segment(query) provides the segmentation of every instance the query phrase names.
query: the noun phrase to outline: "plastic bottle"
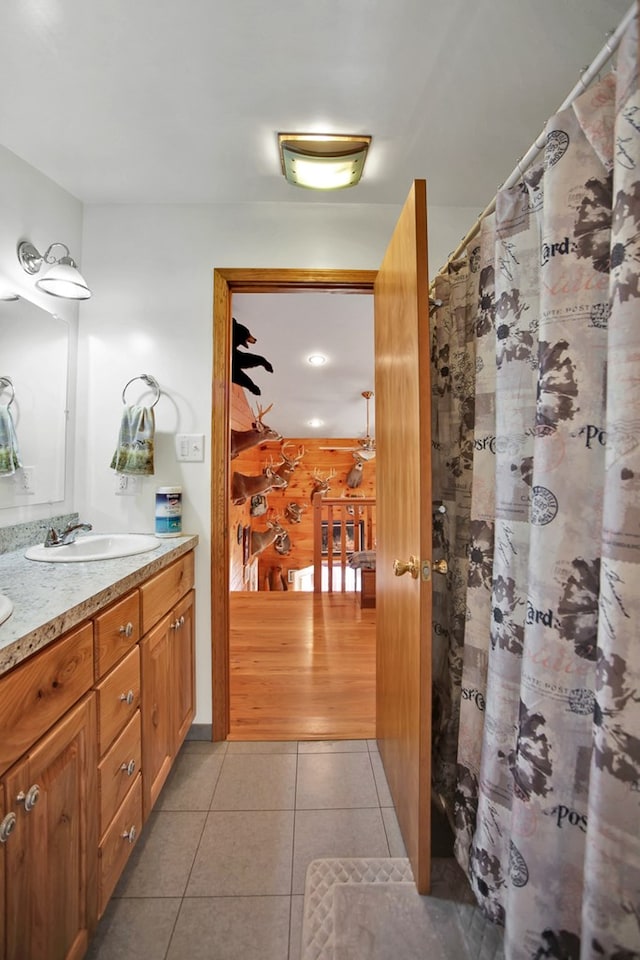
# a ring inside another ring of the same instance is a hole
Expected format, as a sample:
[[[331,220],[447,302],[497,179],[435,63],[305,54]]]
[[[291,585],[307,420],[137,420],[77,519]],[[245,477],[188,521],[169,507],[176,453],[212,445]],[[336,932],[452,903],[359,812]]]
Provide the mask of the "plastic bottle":
[[[155,517],[155,535],[162,538],[180,536],[182,532],[182,488],[178,486],[165,486],[156,488]]]

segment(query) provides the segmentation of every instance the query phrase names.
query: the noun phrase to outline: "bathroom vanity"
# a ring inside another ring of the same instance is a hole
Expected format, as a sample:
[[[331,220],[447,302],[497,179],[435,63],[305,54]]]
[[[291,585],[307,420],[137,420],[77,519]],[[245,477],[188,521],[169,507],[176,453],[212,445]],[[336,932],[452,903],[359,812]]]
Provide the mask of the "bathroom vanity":
[[[92,933],[109,900],[185,738],[194,715],[194,552],[197,536],[158,541],[157,551],[93,563],[52,564],[27,561],[22,550],[0,555],[0,585],[14,602],[14,614],[0,626],[0,960],[78,960],[84,955]]]

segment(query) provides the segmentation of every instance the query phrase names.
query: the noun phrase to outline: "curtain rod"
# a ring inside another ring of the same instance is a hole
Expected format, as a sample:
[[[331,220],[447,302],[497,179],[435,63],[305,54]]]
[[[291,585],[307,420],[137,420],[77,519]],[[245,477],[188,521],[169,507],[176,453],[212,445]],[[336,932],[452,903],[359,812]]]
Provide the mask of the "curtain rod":
[[[570,106],[577,97],[585,91],[590,83],[616,51],[620,43],[622,36],[636,14],[637,5],[635,1],[616,30],[608,36],[605,44],[590,66],[581,71],[580,79],[556,112],[558,113]],[[500,190],[514,186],[522,177],[524,170],[528,168],[545,146],[546,137],[544,129],[526,153],[518,162],[512,172],[502,184]],[[462,254],[469,243],[478,234],[483,219],[495,211],[497,198],[497,194],[483,211],[437,273],[436,277],[445,272],[450,264]],[[435,282],[435,277],[430,286]]]

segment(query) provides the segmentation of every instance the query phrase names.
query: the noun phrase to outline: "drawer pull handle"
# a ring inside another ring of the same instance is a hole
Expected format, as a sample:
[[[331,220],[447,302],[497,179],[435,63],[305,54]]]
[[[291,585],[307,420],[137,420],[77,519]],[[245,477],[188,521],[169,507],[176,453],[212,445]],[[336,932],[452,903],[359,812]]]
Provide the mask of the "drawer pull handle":
[[[13,812],[9,812],[0,823],[0,843],[6,843],[9,837],[15,828],[16,824],[16,814]]]
[[[38,784],[33,784],[26,792],[22,791],[16,796],[16,801],[20,803],[24,803],[24,810],[29,813],[38,801],[40,796],[40,789]]]
[[[119,633],[129,638],[133,635],[133,625],[130,621],[126,625],[122,625],[119,629]]]
[[[127,776],[131,776],[135,773],[136,764],[134,759],[132,759],[127,763],[122,763],[120,770],[126,772]]]
[[[180,618],[176,619],[176,621],[171,624],[171,629],[176,629],[176,630],[180,628],[184,625],[185,619],[183,614]]]
[[[128,705],[130,705],[134,702],[135,696],[133,690],[129,690],[129,691],[120,695],[119,700],[122,701]]]
[[[125,831],[121,834],[122,838],[127,840],[131,845],[136,841],[137,833],[135,825],[132,825],[128,831]]]

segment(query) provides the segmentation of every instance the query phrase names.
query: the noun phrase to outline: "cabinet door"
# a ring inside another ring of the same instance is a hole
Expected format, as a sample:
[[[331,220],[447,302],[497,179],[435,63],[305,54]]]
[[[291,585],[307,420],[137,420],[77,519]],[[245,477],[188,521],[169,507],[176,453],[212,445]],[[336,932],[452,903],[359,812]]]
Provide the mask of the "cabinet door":
[[[146,820],[169,773],[173,757],[173,713],[171,672],[172,660],[173,615],[169,614],[143,638],[140,644],[141,662],[143,809],[143,815]]]
[[[93,693],[79,703],[38,742],[27,756],[6,774],[4,782],[7,807],[17,813],[16,827],[5,845],[6,875],[10,879],[6,891],[6,959],[14,960],[79,960],[84,954],[97,917],[97,740],[95,698]]]
[[[0,822],[2,822],[4,833],[1,835],[7,839],[0,840],[0,960],[5,960],[5,875],[6,867],[5,844],[8,839],[5,819],[6,813],[6,809],[3,784],[0,784]]]
[[[193,589],[175,608],[175,615],[172,619],[173,632],[172,645],[172,681],[174,685],[173,700],[175,709],[173,730],[174,734],[173,752],[175,756],[183,742],[191,724],[195,713],[195,676],[194,633],[195,594]]]

